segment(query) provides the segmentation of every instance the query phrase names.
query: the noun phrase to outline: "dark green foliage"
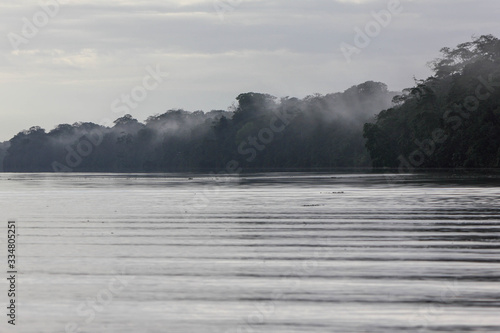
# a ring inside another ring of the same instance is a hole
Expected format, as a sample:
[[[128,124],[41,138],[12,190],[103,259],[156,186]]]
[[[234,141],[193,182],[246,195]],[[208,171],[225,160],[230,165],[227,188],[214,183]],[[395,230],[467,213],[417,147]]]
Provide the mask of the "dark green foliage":
[[[280,99],[267,94],[251,93],[240,94],[236,99],[238,103],[234,111],[189,112],[182,110],[171,110],[163,114],[149,117],[144,125],[128,114],[116,120],[111,128],[89,123],[61,124],[48,133],[38,127],[19,133],[11,140],[4,162],[5,171],[26,172],[53,171],[124,172],[219,171],[267,169],[358,167],[367,167],[371,165],[362,134],[363,124],[371,119],[378,111],[391,106],[391,100],[396,94],[388,91],[385,84],[369,81],[340,93],[309,96],[302,100],[288,97]]]
[[[396,106],[379,114],[374,123],[365,124],[364,135],[367,140],[366,146],[376,167],[399,167],[405,170],[417,168],[495,168],[500,166],[500,40],[489,35],[475,38],[471,42],[460,44],[454,49],[442,48],[443,57],[434,61],[432,65],[435,74],[426,80],[416,81],[416,87],[404,90],[404,94],[395,98]]]

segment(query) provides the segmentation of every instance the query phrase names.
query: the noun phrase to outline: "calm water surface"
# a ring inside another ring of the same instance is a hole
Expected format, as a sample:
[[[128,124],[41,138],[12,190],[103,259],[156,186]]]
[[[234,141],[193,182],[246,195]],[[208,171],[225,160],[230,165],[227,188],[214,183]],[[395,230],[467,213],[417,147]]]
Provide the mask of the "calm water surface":
[[[500,332],[500,180],[495,177],[420,175],[392,176],[361,174],[260,174],[234,178],[193,175],[39,174],[0,174],[0,191],[2,276],[6,275],[6,221],[15,218],[18,228],[18,324],[14,329],[8,325],[4,309],[0,332],[56,333],[61,332],[197,332],[201,333],[282,332]],[[2,277],[0,302],[5,309],[7,284]]]

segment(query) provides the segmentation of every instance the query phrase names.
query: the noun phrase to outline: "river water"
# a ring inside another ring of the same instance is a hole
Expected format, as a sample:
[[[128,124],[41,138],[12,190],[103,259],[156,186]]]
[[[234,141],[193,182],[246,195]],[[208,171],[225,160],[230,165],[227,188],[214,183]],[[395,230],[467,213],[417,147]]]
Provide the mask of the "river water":
[[[105,174],[0,174],[1,250],[2,266],[0,272],[7,277],[7,220],[16,220],[17,230],[16,327],[7,324],[7,280],[2,277],[0,299],[3,310],[0,332],[56,333],[61,332],[196,332],[201,333],[284,332],[500,332],[500,180],[497,176],[334,174],[260,174],[217,178],[207,175],[155,174],[151,175]]]

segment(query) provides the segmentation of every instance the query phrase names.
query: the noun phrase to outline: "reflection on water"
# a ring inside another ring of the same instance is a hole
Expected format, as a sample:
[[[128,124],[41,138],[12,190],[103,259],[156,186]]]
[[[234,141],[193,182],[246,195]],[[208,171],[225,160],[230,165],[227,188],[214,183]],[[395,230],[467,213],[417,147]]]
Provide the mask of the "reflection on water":
[[[216,178],[210,175],[168,174],[139,175],[115,174],[0,174],[0,210],[4,221],[15,218],[18,222],[20,279],[18,332],[222,332],[500,332],[500,233],[499,180],[498,176],[334,174],[263,174]],[[0,325],[2,333],[8,330],[5,319]]]

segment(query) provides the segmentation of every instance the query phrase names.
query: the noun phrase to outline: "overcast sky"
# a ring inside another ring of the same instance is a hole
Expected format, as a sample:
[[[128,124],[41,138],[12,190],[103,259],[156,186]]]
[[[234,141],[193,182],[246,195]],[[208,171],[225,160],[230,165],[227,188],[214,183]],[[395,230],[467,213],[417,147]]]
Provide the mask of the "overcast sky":
[[[120,0],[41,0],[41,3],[52,3],[44,11],[37,0],[1,0],[0,5],[0,90],[1,104],[0,141],[9,139],[22,130],[38,124],[48,131],[58,124],[85,121],[106,123],[128,112],[140,120],[173,108],[195,110],[228,109],[238,94],[249,91],[269,93],[279,97],[288,96],[304,97],[314,93],[324,94],[343,90],[368,80],[383,81],[392,91],[412,86],[413,77],[426,78],[431,73],[426,64],[439,55],[439,48],[470,40],[472,35],[493,34],[500,38],[500,2],[496,0],[401,0],[400,12],[384,18],[384,27],[375,21],[372,12],[388,11],[390,0],[145,0],[138,1]],[[356,31],[370,29],[369,45],[357,43],[358,49],[349,63],[341,50],[341,45],[355,45]],[[127,101],[119,99],[132,93],[136,96]],[[149,72],[159,71],[155,79]]]

